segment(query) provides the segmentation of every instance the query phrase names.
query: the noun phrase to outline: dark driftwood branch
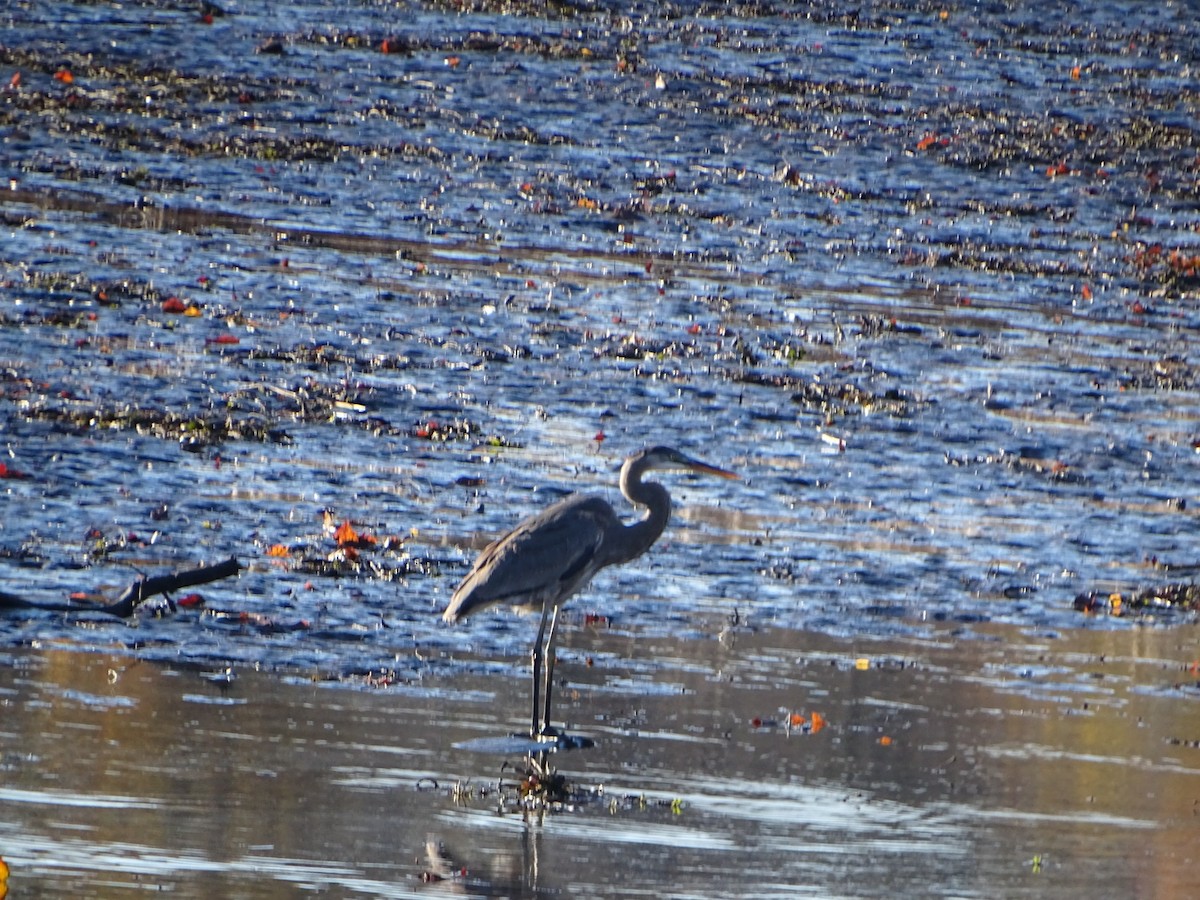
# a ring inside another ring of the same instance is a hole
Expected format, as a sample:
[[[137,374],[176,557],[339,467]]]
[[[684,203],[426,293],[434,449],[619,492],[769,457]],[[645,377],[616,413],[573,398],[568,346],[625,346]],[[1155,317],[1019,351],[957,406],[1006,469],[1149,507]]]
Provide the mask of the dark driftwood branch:
[[[100,605],[32,601],[18,595],[0,591],[0,609],[30,609],[72,612],[100,612],[124,618],[129,617],[140,604],[151,597],[237,575],[241,568],[235,556],[216,564],[164,575],[139,578],[112,603]]]

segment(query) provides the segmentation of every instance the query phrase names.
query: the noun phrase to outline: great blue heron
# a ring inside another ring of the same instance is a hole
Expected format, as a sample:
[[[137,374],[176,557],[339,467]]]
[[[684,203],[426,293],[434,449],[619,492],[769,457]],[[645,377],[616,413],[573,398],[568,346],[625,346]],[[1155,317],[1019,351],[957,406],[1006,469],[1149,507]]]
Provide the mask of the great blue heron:
[[[645,553],[665,529],[671,512],[671,498],[665,487],[656,482],[642,482],[643,475],[653,470],[682,470],[737,479],[736,474],[689,457],[671,448],[659,446],[633,454],[625,460],[620,473],[620,491],[633,504],[647,510],[640,520],[625,526],[609,503],[600,496],[573,494],[526,520],[485,548],[453,595],[442,617],[448,624],[495,604],[506,604],[525,611],[541,611],[537,640],[532,652],[533,694],[531,737],[537,739],[551,734],[550,719],[554,633],[560,605],[584,587],[601,568],[630,561]],[[544,706],[539,705],[539,689],[544,687]]]

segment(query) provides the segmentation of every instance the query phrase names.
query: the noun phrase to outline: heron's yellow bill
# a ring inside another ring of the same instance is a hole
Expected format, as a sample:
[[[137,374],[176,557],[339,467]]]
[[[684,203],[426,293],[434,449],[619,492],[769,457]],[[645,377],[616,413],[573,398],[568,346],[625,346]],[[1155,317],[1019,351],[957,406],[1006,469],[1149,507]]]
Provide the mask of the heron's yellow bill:
[[[737,473],[724,469],[696,460],[689,460],[687,465],[690,470],[700,474],[707,474],[729,479],[741,479]]]

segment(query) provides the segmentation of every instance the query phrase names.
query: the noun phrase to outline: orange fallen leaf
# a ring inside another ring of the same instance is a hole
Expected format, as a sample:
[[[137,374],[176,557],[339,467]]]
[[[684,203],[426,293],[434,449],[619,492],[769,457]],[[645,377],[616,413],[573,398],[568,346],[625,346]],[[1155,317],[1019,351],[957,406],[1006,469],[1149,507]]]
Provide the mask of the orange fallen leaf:
[[[806,724],[808,720],[802,715],[798,713],[791,713],[789,720],[790,726],[794,728],[798,728]]]
[[[335,539],[339,545],[344,545],[356,543],[359,539],[358,533],[353,527],[350,521],[347,519],[335,530],[334,535]]]
[[[891,746],[894,740],[889,736],[884,735],[879,738],[879,744],[883,746]]]
[[[72,73],[68,70],[66,68],[57,70],[52,78],[59,81],[64,84],[72,84],[74,80]]]
[[[275,544],[267,549],[267,556],[276,558],[288,556],[290,551],[288,547],[282,544]]]
[[[811,717],[811,732],[814,734],[818,733],[826,724],[826,719],[820,713],[814,712]]]

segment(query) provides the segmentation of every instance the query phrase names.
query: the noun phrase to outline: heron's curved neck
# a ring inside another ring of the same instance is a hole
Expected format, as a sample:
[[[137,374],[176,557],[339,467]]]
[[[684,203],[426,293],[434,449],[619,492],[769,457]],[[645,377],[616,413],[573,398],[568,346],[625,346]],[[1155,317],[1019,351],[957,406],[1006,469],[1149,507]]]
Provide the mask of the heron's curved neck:
[[[621,547],[617,548],[618,554],[617,562],[627,562],[643,554],[662,534],[669,520],[671,511],[671,499],[667,489],[657,482],[645,482],[641,481],[644,471],[639,465],[627,463],[622,469],[620,480],[620,491],[633,505],[646,508],[646,512],[640,520],[625,527],[626,539]]]

